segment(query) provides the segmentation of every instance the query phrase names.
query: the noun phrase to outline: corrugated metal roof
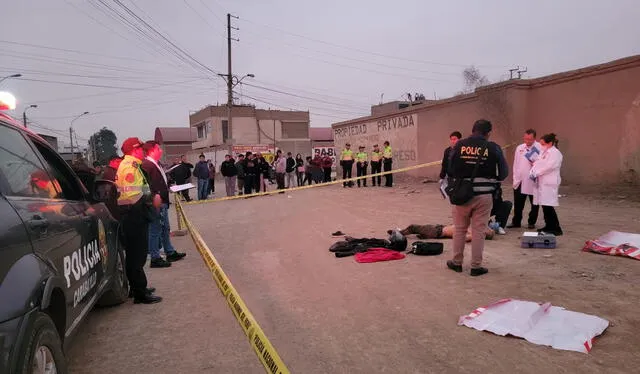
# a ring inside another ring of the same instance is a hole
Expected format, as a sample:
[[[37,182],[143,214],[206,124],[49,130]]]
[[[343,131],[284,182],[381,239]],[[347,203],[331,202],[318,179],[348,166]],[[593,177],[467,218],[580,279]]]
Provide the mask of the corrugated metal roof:
[[[332,141],[333,139],[333,129],[329,127],[318,127],[316,128],[313,127],[309,128],[309,136],[312,141]]]
[[[191,127],[158,127],[155,131],[155,135],[154,140],[162,144],[165,143],[191,143],[195,141],[197,136],[196,129]]]

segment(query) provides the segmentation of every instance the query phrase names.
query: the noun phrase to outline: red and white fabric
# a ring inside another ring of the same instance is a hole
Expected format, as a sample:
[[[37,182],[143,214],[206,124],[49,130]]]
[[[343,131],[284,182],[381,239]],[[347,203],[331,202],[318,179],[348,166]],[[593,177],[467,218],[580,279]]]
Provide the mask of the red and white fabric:
[[[640,261],[640,234],[627,233],[615,231],[611,231],[594,240],[590,240],[586,242],[583,251],[608,255],[623,256],[632,258]]]
[[[588,353],[592,348],[595,337],[603,333],[609,325],[608,321],[596,316],[566,310],[561,307],[553,306],[549,303],[541,304],[535,302],[512,299],[502,299],[487,306],[478,308],[469,314],[460,317],[458,325],[463,325],[481,331],[488,331],[501,336],[511,335],[522,338],[534,344],[550,346],[556,349],[567,350]]]

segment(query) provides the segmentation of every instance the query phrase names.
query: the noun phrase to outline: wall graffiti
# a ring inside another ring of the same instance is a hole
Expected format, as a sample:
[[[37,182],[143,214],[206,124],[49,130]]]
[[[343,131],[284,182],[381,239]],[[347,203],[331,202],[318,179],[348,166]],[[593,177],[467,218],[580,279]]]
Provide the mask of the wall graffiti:
[[[350,143],[353,150],[357,151],[360,146],[365,146],[365,151],[370,154],[374,144],[378,144],[381,150],[385,141],[389,141],[393,150],[394,169],[407,166],[414,165],[418,162],[417,131],[417,114],[407,114],[356,124],[347,125],[334,128],[334,135],[335,149],[338,154],[344,149],[346,143]]]

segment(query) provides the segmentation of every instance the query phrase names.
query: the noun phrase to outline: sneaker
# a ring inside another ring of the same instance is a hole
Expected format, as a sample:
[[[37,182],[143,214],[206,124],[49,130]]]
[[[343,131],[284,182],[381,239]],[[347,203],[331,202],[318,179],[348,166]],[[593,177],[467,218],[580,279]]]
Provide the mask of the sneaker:
[[[477,268],[474,268],[470,270],[470,275],[473,276],[480,276],[488,273],[489,272],[487,268],[481,267]]]
[[[160,257],[161,258],[156,258],[151,260],[150,263],[150,267],[153,268],[166,268],[171,266],[171,263]]]
[[[506,231],[501,227],[498,227],[497,232],[500,235],[506,235]]]
[[[456,272],[462,272],[462,265],[456,265],[452,260],[448,260],[446,263],[447,267],[452,270]]]
[[[180,253],[176,251],[174,251],[167,255],[166,258],[168,262],[174,262],[183,259],[186,255],[186,253]]]

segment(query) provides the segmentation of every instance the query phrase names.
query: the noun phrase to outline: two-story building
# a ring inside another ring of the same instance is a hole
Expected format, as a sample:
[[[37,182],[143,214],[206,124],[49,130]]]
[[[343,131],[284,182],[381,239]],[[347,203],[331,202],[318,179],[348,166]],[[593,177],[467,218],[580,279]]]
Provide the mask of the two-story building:
[[[284,153],[288,152],[311,155],[311,141],[309,131],[310,123],[309,112],[272,110],[258,109],[253,106],[245,105],[234,105],[232,112],[232,119],[231,128],[229,128],[227,106],[208,106],[190,115],[190,127],[195,129],[196,138],[192,145],[193,153],[203,153],[219,166],[225,154],[235,154],[253,150],[263,153],[269,152],[273,153],[280,148]]]

